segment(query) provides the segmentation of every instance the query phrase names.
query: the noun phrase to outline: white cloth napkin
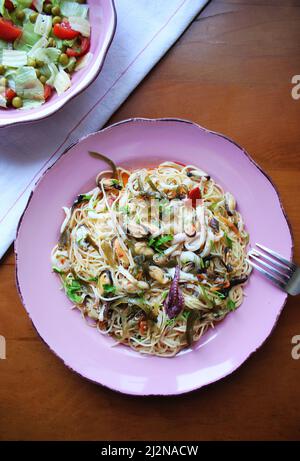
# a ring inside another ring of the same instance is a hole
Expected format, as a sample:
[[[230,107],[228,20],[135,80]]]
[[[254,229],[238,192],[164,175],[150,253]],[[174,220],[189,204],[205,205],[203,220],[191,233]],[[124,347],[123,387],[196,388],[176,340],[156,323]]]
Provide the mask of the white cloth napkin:
[[[16,127],[2,128],[0,132],[0,259],[14,239],[18,222],[27,202],[30,192],[41,175],[61,154],[67,146],[90,132],[99,130],[150,70],[182,33],[188,25],[209,0],[116,0],[117,18],[117,30],[103,68],[98,78],[85,92],[67,104],[61,111],[42,121]]]

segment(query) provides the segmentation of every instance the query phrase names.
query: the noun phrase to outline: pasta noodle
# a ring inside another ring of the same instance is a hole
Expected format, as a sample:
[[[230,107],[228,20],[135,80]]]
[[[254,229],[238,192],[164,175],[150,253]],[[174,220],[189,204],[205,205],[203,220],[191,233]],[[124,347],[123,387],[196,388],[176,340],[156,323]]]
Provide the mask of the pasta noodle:
[[[112,336],[118,343],[122,343],[142,353],[167,357],[172,356],[199,339],[207,330],[241,305],[243,298],[243,285],[247,280],[251,270],[245,259],[249,237],[244,227],[243,219],[236,207],[236,201],[232,194],[226,192],[205,172],[193,165],[184,166],[171,162],[164,162],[156,167],[129,171],[122,168],[104,172],[97,176],[97,187],[87,193],[79,195],[71,208],[64,208],[66,216],[61,229],[60,238],[52,253],[53,270],[58,272],[67,295],[84,316],[90,318],[101,334]]]

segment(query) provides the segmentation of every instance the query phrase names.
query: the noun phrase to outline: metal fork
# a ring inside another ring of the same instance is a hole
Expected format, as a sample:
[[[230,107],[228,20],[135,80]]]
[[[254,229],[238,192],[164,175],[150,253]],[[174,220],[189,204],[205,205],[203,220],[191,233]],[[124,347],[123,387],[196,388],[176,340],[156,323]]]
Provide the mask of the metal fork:
[[[296,295],[300,294],[300,268],[295,264],[284,258],[279,254],[272,250],[260,244],[256,243],[256,247],[264,251],[260,251],[256,248],[251,249],[248,254],[247,262],[272,282],[290,295]]]

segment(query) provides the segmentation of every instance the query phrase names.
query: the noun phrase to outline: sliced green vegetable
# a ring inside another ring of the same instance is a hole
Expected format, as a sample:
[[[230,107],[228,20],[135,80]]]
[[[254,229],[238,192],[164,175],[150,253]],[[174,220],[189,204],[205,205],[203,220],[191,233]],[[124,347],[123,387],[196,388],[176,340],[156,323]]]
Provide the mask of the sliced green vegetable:
[[[192,310],[189,314],[187,319],[186,328],[186,335],[187,343],[190,347],[191,346],[194,340],[194,327],[195,323],[198,319],[200,317],[199,312],[195,311],[197,310]]]
[[[60,273],[58,274],[64,273],[62,271],[55,266],[52,267],[53,272]]]

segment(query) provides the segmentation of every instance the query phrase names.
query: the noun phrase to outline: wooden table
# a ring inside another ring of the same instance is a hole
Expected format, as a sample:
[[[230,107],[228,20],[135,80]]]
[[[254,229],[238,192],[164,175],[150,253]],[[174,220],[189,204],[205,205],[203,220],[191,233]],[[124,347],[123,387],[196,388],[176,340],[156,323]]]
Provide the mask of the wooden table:
[[[37,336],[20,302],[15,288],[13,252],[11,248],[0,267],[0,333],[7,338],[7,360],[0,360],[0,439],[72,439],[129,440],[158,439],[181,440],[230,439],[300,439],[300,361],[291,358],[291,338],[300,332],[300,313],[299,298],[290,298],[274,332],[261,349],[257,352],[234,374],[202,390],[174,398],[136,398],[119,394],[87,382],[67,369],[59,359],[54,356]],[[244,146],[273,179],[279,190],[293,229],[295,241],[295,257],[300,263],[300,215],[299,211],[300,155],[300,102],[291,98],[291,77],[300,73],[300,0],[213,0],[176,44],[114,116],[111,122],[134,116],[156,117],[171,116],[191,119],[213,130],[222,132]]]

